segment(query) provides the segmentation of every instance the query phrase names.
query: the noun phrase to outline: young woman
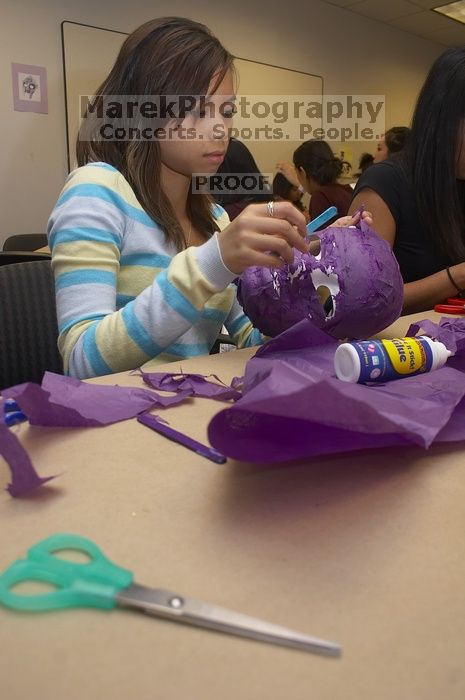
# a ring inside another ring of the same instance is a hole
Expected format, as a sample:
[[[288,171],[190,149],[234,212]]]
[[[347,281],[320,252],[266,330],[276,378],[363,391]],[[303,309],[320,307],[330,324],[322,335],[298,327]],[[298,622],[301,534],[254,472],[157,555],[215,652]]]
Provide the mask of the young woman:
[[[147,22],[127,38],[109,75],[98,90],[95,102],[89,107],[77,142],[78,167],[68,178],[50,218],[48,230],[55,278],[60,347],[66,373],[82,378],[136,368],[153,357],[162,362],[208,353],[224,324],[239,347],[262,342],[262,338],[238,305],[233,279],[250,265],[280,267],[293,259],[293,248],[306,252],[305,218],[288,202],[252,204],[230,224],[225,212],[206,196],[192,191],[193,173],[213,174],[224,158],[234,107],[233,58],[205,26],[183,18],[164,18]]]
[[[294,153],[293,158],[299,181],[305,191],[311,195],[309,206],[310,219],[313,219],[331,206],[336,206],[339,217],[347,214],[352,197],[353,191],[350,185],[341,185],[337,181],[342,172],[342,161],[335,157],[329,145],[325,141],[313,139],[301,144]]]
[[[359,168],[356,174],[357,178],[369,167],[374,163],[374,157],[371,153],[365,152],[360,156],[359,163]]]
[[[408,127],[393,127],[385,132],[383,139],[377,145],[377,150],[373,158],[373,162],[380,162],[394,156],[395,157],[403,151],[407,143],[410,130]]]
[[[293,184],[300,187],[300,191],[310,193],[309,213],[310,219],[314,219],[331,206],[337,207],[339,217],[347,214],[351,202],[353,191],[350,185],[341,185],[337,181],[342,172],[342,161],[335,157],[328,143],[322,140],[312,139],[302,143],[293,153],[293,165],[279,162],[276,167]],[[336,223],[337,216],[325,226]]]
[[[350,211],[354,211],[363,203],[373,215],[373,227],[384,238],[390,242],[399,263],[404,282],[404,312],[409,313],[432,308],[435,304],[465,289],[465,48],[454,48],[444,52],[433,65],[420,92],[414,113],[411,131],[405,150],[396,158],[374,164],[358,179]]]

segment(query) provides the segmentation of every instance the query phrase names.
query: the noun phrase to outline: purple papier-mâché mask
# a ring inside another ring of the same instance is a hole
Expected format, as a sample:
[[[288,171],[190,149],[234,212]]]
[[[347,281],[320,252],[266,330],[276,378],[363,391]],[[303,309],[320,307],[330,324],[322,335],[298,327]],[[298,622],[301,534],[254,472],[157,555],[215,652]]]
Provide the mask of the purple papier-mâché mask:
[[[264,267],[249,267],[238,280],[238,299],[255,327],[266,335],[274,337],[305,318],[309,318],[316,326],[337,338],[364,338],[375,334],[395,321],[400,316],[403,300],[403,282],[397,261],[388,243],[378,235],[363,220],[355,227],[330,227],[318,233],[320,241],[320,253],[316,256],[294,250],[294,262],[279,269],[272,269]]]

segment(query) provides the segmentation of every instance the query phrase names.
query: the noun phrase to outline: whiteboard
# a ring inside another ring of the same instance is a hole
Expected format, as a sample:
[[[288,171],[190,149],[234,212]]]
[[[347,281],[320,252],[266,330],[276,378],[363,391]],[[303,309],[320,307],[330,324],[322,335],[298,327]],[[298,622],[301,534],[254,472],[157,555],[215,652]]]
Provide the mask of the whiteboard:
[[[69,171],[76,167],[75,145],[80,123],[80,95],[93,95],[112,68],[120,48],[127,35],[121,32],[79,23],[65,21],[61,23],[64,76],[68,165]],[[240,58],[236,58],[235,63],[238,79],[238,94],[244,96],[314,96],[321,101],[323,92],[323,78],[319,76]],[[263,173],[274,173],[276,162],[280,160],[291,161],[293,152],[299,143],[291,140],[250,140],[243,138]]]

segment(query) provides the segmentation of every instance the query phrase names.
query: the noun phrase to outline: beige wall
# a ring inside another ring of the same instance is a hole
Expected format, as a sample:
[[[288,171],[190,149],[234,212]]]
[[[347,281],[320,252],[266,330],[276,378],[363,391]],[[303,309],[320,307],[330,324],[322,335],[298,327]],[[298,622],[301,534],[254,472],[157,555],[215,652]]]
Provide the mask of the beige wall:
[[[63,20],[76,21],[127,32],[151,17],[172,14],[188,16],[208,24],[232,52],[242,57],[323,75],[325,94],[386,94],[387,104],[386,125],[408,123],[415,97],[428,68],[443,47],[332,6],[313,0],[285,7],[281,1],[236,0],[223,4],[205,0],[162,0],[152,3],[142,0],[100,0],[72,0],[0,0],[0,123],[2,127],[0,142],[0,242],[13,233],[40,232],[45,229],[47,219],[67,172],[60,25]],[[45,66],[48,74],[49,115],[13,112],[10,69],[11,62]],[[363,149],[364,144],[353,144],[354,156]]]

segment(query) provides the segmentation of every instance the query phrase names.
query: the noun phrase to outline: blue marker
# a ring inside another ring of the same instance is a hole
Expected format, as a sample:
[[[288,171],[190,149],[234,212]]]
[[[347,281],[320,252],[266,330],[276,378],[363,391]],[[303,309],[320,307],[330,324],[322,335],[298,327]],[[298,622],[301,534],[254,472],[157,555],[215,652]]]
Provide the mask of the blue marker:
[[[338,214],[338,209],[334,206],[327,209],[321,214],[306,225],[307,234],[310,234],[314,232]]]

